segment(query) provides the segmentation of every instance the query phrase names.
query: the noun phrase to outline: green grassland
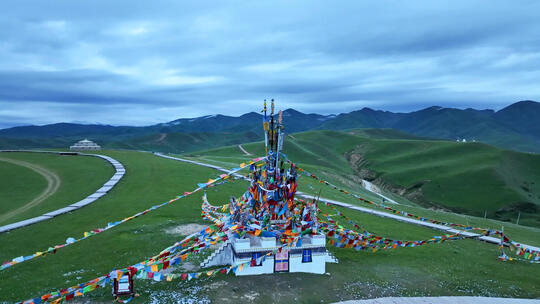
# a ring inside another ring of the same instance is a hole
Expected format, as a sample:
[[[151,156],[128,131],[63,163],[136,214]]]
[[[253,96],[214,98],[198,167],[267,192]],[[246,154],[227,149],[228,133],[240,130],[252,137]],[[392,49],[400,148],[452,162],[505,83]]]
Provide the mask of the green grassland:
[[[54,154],[32,153],[1,153],[0,157],[23,161],[38,165],[58,175],[61,181],[57,191],[39,204],[0,223],[1,225],[10,223],[41,215],[54,210],[68,206],[80,200],[93,193],[103,185],[114,173],[114,169],[107,161],[94,157],[72,156],[63,156]],[[47,184],[43,177],[22,166],[6,166],[7,162],[0,162],[0,182],[2,193],[0,208],[5,212],[29,201],[43,190]]]
[[[284,148],[289,158],[294,161],[300,166],[317,175],[364,198],[382,204],[381,198],[362,188],[352,170],[329,168],[327,160],[323,157],[327,151],[325,147],[320,149],[319,145],[325,145],[326,137],[333,137],[334,141],[332,145],[338,152],[334,152],[333,158],[340,153],[346,154],[351,148],[360,143],[366,146],[377,138],[386,137],[394,138],[400,136],[399,132],[379,130],[351,130],[346,133],[336,132],[312,132],[296,134],[287,137]],[[493,229],[499,229],[503,226],[510,237],[515,236],[516,241],[540,244],[540,230],[532,227],[523,226],[524,223],[535,227],[535,222],[527,222],[527,214],[522,213],[522,219],[525,214],[525,220],[520,221],[520,225],[495,219],[493,213],[488,213],[488,218],[484,220],[482,211],[480,216],[453,213],[440,209],[428,209],[418,205],[402,196],[396,195],[383,189],[383,194],[390,197],[401,204],[396,206],[386,203],[396,209],[408,212],[423,217],[444,221]],[[253,156],[247,156],[236,146],[232,146],[181,155],[184,157],[230,168],[255,156],[264,155],[264,147],[260,142],[241,145]],[[369,205],[321,184],[310,178],[302,177],[299,190],[314,195],[321,191],[321,196],[326,198],[333,199],[383,211],[386,211]],[[481,148],[505,154],[513,157],[514,162],[510,168],[515,170],[514,174],[522,174],[527,178],[534,180],[535,169],[534,162],[539,156],[495,149],[481,144]],[[476,144],[471,145],[444,141],[422,140],[426,146],[445,146],[466,148],[471,147],[475,148]],[[386,154],[396,153],[400,154],[406,149],[400,149],[412,144],[418,144],[417,140],[394,140],[389,141],[401,148],[392,147]],[[490,187],[492,197],[497,197],[513,184],[503,185],[503,191],[494,187]],[[464,190],[471,183],[478,183],[473,179],[464,179]],[[376,144],[386,143],[388,139],[377,139]],[[341,165],[346,166],[346,160],[341,156]],[[513,191],[519,192],[519,188],[513,187]],[[341,142],[335,139],[341,137]],[[380,157],[386,157],[382,152]],[[303,149],[297,147],[304,145]],[[499,166],[500,170],[506,169]],[[538,216],[537,213],[530,216]]]
[[[299,163],[299,165],[334,182],[340,180],[352,190],[362,192],[360,188],[354,186],[362,178],[373,182],[381,187],[386,195],[407,205],[415,205],[478,216],[483,216],[487,211],[487,217],[505,221],[515,221],[519,212],[521,224],[540,227],[540,155],[515,152],[500,149],[480,143],[458,143],[449,141],[418,139],[393,130],[367,129],[368,130],[330,131],[318,131],[299,133],[287,137],[284,148],[289,158]],[[203,160],[219,162],[235,161],[247,157],[235,146],[185,154]],[[264,150],[260,143],[242,145],[247,151],[256,155],[264,155]]]
[[[21,138],[0,137],[0,149],[39,149],[52,148],[56,150],[60,149],[64,149],[83,138],[87,138],[99,144],[106,149],[124,149],[141,151],[158,151],[174,153],[182,153],[236,144],[258,140],[261,138],[261,134],[241,129],[218,133],[214,132],[172,132],[170,130],[155,127],[145,130],[142,128],[134,128],[129,132],[122,134],[110,133],[112,134],[105,134],[81,133],[76,135],[72,134],[64,136],[29,137],[25,136]]]
[[[4,213],[13,210],[30,201],[37,196],[46,188],[47,184],[45,178],[28,168],[6,162],[0,160],[0,192],[2,195],[0,207],[1,212]]]
[[[183,223],[201,222],[200,215],[201,196],[199,195],[185,199],[109,231],[61,250],[54,255],[36,259],[0,272],[0,300],[13,301],[37,295],[81,281],[89,280],[114,268],[133,264],[157,253],[162,249],[179,240],[178,236],[167,235],[163,229]],[[45,249],[52,245],[64,243],[67,237],[81,237],[84,231],[106,226],[108,222],[120,220],[196,187],[196,182],[205,181],[216,175],[213,170],[189,166],[158,158],[148,153],[126,152],[111,152],[107,154],[124,163],[127,173],[121,183],[117,184],[116,189],[94,203],[74,212],[4,234],[0,234],[0,243],[5,244],[0,252],[0,257],[2,261],[24,254],[28,254]],[[228,197],[224,192],[223,199]]]
[[[363,157],[365,163],[360,165],[359,169],[365,168],[376,173],[375,180],[391,189],[399,189],[408,197],[417,196],[416,201],[426,206],[441,207],[449,210],[481,216],[486,210],[489,217],[505,220],[515,220],[518,212],[521,212],[521,224],[540,227],[540,183],[540,156],[503,150],[479,143],[465,143],[423,141],[372,140],[361,144],[352,152]]]
[[[176,303],[188,300],[239,303],[264,302],[290,303],[294,301],[302,303],[321,302],[394,295],[483,295],[487,296],[540,297],[539,285],[540,267],[526,263],[505,263],[497,261],[497,246],[472,240],[462,240],[438,244],[380,252],[359,252],[349,249],[329,248],[339,259],[339,264],[327,264],[327,275],[318,275],[297,273],[242,277],[220,275],[193,281],[154,282],[135,280],[136,289],[140,295],[134,303]],[[97,277],[113,269],[133,264],[157,253],[183,237],[164,233],[169,228],[188,223],[207,223],[200,219],[201,193],[183,199],[108,231],[60,250],[55,254],[16,265],[0,273],[0,302],[21,300]],[[106,226],[107,222],[115,221],[172,198],[176,195],[194,189],[197,182],[205,181],[220,173],[211,169],[165,159],[146,153],[119,151],[100,151],[124,163],[127,170],[126,176],[113,192],[92,204],[75,212],[8,233],[0,234],[0,243],[5,244],[0,252],[0,259],[4,260],[45,249],[50,245],[63,243],[68,236],[76,237],[93,228]],[[371,232],[387,237],[414,240],[425,239],[441,233],[434,230],[372,216],[350,210],[341,210]],[[207,190],[209,200],[216,205],[224,202],[232,195],[240,195],[248,184],[243,181],[235,181]],[[86,298],[91,301],[111,301],[110,288],[91,292]],[[187,261],[196,264],[201,258],[194,258]],[[246,145],[248,151],[257,147]]]
[[[199,133],[156,133],[120,141],[109,142],[105,145],[107,148],[118,149],[144,150],[149,151],[159,151],[175,153],[181,153],[204,149],[212,148],[226,145],[230,145],[249,141],[253,141],[257,139],[258,135],[252,132],[234,133],[207,133],[201,132]]]

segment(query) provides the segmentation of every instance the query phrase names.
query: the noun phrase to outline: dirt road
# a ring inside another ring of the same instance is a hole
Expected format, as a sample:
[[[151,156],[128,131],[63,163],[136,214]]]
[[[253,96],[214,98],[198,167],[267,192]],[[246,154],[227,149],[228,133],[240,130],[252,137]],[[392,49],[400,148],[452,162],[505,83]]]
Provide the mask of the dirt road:
[[[250,156],[248,155],[252,155],[252,154],[246,151],[242,146],[243,145],[238,145],[239,148],[244,154]]]
[[[21,166],[25,167],[32,170],[41,175],[47,180],[47,187],[39,195],[29,202],[18,208],[10,211],[4,214],[0,214],[0,222],[4,221],[39,204],[52,195],[57,191],[61,183],[61,181],[58,175],[38,165],[23,161],[0,157],[0,161],[2,161]]]

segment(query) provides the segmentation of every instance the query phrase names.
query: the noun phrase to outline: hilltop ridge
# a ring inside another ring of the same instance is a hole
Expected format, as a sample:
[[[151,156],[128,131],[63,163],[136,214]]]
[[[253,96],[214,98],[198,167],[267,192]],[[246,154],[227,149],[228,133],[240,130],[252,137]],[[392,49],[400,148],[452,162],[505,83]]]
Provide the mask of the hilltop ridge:
[[[508,149],[527,152],[540,152],[540,109],[540,103],[533,101],[519,101],[498,111],[488,109],[480,110],[470,108],[464,109],[448,108],[433,106],[408,113],[397,113],[373,109],[365,107],[359,110],[336,115],[306,114],[291,108],[283,111],[287,134],[311,130],[340,130],[364,128],[391,128],[417,136],[453,140],[475,140]],[[34,147],[36,141],[55,147],[62,146],[81,137],[92,138],[101,142],[105,147],[130,146],[137,148],[136,142],[163,134],[183,133],[189,137],[196,133],[208,133],[234,137],[238,140],[230,143],[243,143],[242,134],[248,134],[251,140],[254,134],[262,138],[260,127],[262,113],[250,112],[236,117],[219,114],[192,118],[184,118],[144,127],[101,125],[91,125],[68,123],[60,123],[41,126],[21,126],[0,130],[0,148],[27,148]]]

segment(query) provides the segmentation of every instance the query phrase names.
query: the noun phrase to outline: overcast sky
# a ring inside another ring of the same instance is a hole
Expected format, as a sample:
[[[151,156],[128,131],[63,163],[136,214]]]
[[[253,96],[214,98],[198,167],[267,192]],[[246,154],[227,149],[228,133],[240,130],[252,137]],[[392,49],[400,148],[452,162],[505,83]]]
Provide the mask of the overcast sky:
[[[433,105],[498,109],[516,101],[527,99],[540,100],[540,1],[243,1],[52,1],[18,1],[1,1],[0,34],[0,128],[18,125],[63,122],[100,123],[118,125],[144,125],[217,113],[233,115],[259,110],[264,97],[278,99],[278,107],[325,114],[347,112],[365,107],[395,111],[410,111]]]

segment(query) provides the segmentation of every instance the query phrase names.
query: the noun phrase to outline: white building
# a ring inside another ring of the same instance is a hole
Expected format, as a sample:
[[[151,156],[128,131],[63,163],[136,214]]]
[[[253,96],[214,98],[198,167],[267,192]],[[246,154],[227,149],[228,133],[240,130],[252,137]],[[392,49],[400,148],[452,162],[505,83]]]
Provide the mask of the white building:
[[[100,150],[101,148],[100,146],[93,142],[87,139],[85,139],[78,142],[71,146],[70,145],[70,150]]]
[[[296,247],[282,247],[282,244],[273,237],[248,237],[240,239],[233,238],[223,244],[199,266],[204,268],[216,266],[229,265],[236,266],[248,262],[248,263],[243,269],[236,272],[236,275],[249,275],[268,274],[282,272],[301,272],[321,274],[325,274],[325,266],[327,262],[337,263],[338,261],[326,248],[326,238],[324,234],[320,234],[312,236],[306,236],[302,238],[301,245],[299,241]],[[280,246],[282,250],[266,257],[263,262],[262,258],[267,253],[276,251]]]

